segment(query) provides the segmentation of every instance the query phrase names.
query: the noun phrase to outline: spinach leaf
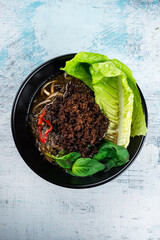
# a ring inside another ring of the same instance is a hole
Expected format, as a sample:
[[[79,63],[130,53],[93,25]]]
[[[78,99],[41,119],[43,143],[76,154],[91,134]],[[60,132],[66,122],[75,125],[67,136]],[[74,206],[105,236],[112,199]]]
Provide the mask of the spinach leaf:
[[[56,160],[57,164],[61,166],[63,168],[67,169],[71,169],[74,161],[80,157],[81,155],[80,153],[76,152],[72,152],[68,154],[61,157],[57,156],[54,156],[47,153],[45,154],[47,155],[55,160]]]
[[[88,158],[81,158],[77,159],[73,165],[72,170],[73,174],[75,174],[75,175],[83,177],[92,175],[96,173],[105,169],[106,168],[104,164],[101,163],[94,159]]]

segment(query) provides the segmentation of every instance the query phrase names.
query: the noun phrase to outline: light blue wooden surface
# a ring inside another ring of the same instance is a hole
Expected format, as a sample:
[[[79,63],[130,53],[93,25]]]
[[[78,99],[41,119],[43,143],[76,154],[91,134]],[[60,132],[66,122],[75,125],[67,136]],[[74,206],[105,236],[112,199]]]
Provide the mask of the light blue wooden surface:
[[[0,229],[0,240],[37,240],[53,240],[69,240],[73,239],[80,240],[90,239],[95,240],[104,240],[108,239],[117,240],[160,240],[160,5],[159,1],[147,0],[112,0],[103,0],[99,1],[93,0],[23,0],[0,0],[0,118]],[[149,130],[147,138],[141,153],[131,167],[115,180],[104,185],[92,189],[76,190],[62,188],[46,182],[31,171],[21,158],[16,149],[11,135],[10,124],[10,117],[13,100],[20,85],[29,73],[40,64],[49,59],[56,56],[83,50],[97,52],[105,54],[111,58],[118,58],[131,68],[144,95],[147,103],[149,114]]]

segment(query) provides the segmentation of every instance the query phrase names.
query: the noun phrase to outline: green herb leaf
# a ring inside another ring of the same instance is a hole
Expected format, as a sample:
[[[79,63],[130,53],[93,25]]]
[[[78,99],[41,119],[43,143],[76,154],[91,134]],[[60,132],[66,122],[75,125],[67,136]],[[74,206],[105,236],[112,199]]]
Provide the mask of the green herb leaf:
[[[117,157],[118,158],[115,158],[107,159],[107,162],[105,164],[107,168],[107,170],[109,170],[114,167],[118,167],[123,165],[127,163],[129,160],[124,158],[121,159]]]
[[[55,156],[54,159],[59,160],[68,160],[73,163],[75,160],[81,156],[81,154],[77,152],[72,152],[68,154],[61,157],[59,157]]]
[[[104,164],[101,163],[94,159],[88,158],[80,158],[79,159],[78,158],[74,164],[73,163],[72,171],[74,175],[75,173],[75,175],[83,177],[92,175],[96,173],[105,169],[106,168]]]
[[[73,176],[77,176],[78,175],[74,174],[72,170],[68,169],[67,168],[67,172]]]
[[[129,161],[129,153],[127,149],[121,146],[119,146],[107,140],[104,140],[106,141],[99,146],[99,150],[97,154],[94,154],[93,159],[95,159],[102,162],[106,165],[107,169],[108,170],[112,169],[110,168],[121,166],[125,164]]]
[[[126,160],[128,163],[129,159],[129,153],[127,149],[125,147],[117,145],[112,142],[108,140],[104,140],[106,141],[99,147],[99,150],[107,150],[105,149],[111,148],[115,150],[117,155],[118,156],[120,160],[124,159],[126,163]]]
[[[70,153],[64,156],[60,157],[54,156],[47,153],[45,154],[47,155],[55,160],[56,160],[57,164],[61,166],[63,168],[67,169],[71,169],[74,161],[80,157],[81,155],[82,154],[75,152],[71,152],[73,153]]]
[[[73,152],[63,156],[54,156],[47,153],[45,154],[47,155],[55,160],[59,166],[66,169],[71,175],[75,176],[79,176],[83,177],[92,175],[107,168],[107,170],[110,170],[111,168],[121,166],[125,164],[129,161],[129,154],[126,148],[117,145],[107,140],[104,140],[106,141],[99,145],[99,148],[98,153],[93,155],[93,158],[80,158],[82,154],[75,152]]]
[[[60,152],[59,150],[58,157],[61,157],[67,154],[68,153],[64,150],[61,150]]]
[[[110,158],[112,159],[107,159],[107,162],[105,164],[108,172],[111,168],[116,167],[117,167],[117,164],[119,160],[118,158]]]
[[[101,151],[101,148],[98,152],[98,153],[93,155],[93,159],[100,161],[105,160],[109,158],[116,158],[117,157],[117,153],[116,152],[112,147],[107,147],[109,148],[103,149]]]

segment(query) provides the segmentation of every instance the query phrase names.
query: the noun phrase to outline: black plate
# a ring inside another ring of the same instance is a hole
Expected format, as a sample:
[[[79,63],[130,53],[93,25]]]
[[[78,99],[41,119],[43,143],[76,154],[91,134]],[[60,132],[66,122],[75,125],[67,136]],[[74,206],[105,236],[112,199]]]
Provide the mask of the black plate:
[[[139,136],[131,139],[128,149],[130,154],[130,161],[124,166],[111,169],[109,172],[100,172],[92,176],[81,178],[83,177],[78,177],[72,176],[68,174],[59,168],[55,166],[44,160],[42,156],[35,146],[32,135],[29,128],[28,123],[28,114],[30,109],[31,103],[35,95],[39,89],[50,76],[58,73],[60,68],[65,66],[65,62],[73,58],[75,54],[69,54],[58,57],[46,62],[39,67],[30,74],[23,83],[20,88],[17,94],[13,105],[11,121],[13,137],[17,148],[20,154],[28,166],[36,173],[41,177],[50,182],[56,184],[60,186],[72,188],[85,188],[97,186],[110,181],[121,173],[133,162],[140,150],[144,141],[145,137],[143,136]],[[148,117],[146,104],[142,93],[139,88],[141,96],[143,108],[145,115],[146,119],[146,123],[148,123]]]

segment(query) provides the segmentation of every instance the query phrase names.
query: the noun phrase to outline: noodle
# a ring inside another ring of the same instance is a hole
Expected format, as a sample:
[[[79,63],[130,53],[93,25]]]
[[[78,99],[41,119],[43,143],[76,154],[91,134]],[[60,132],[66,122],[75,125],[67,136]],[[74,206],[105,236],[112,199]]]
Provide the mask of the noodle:
[[[74,77],[68,75],[65,71],[64,76],[64,78],[68,80],[70,80]]]
[[[43,95],[44,89],[54,81],[49,81],[51,82],[47,82],[42,88],[41,91],[41,95]]]
[[[51,94],[54,93],[54,83],[55,85],[54,81],[51,86]]]
[[[43,92],[48,96],[51,94],[49,93],[45,88]]]
[[[63,96],[63,93],[57,92],[53,93],[46,99],[49,99],[55,96]]]
[[[51,101],[52,100],[47,99],[45,100],[42,102],[41,102],[34,107],[33,111],[34,113],[35,109],[42,105]]]
[[[54,92],[53,88],[54,84],[58,82],[57,80],[53,80],[49,82],[48,82],[42,87],[41,91],[41,95],[43,95],[43,93],[47,93],[44,91],[47,91],[48,94],[45,95],[49,95],[49,93],[45,88],[51,84],[52,84],[51,87],[51,92],[52,94]]]
[[[47,160],[52,163],[53,162],[53,158],[49,157],[48,155],[44,153],[46,160]]]
[[[53,143],[52,144],[53,148],[57,149],[59,151],[63,150],[61,147]]]
[[[52,83],[51,88],[51,94],[54,93],[54,83]]]
[[[58,83],[58,80],[53,80],[51,87],[51,94],[54,93],[54,87],[55,83]]]

